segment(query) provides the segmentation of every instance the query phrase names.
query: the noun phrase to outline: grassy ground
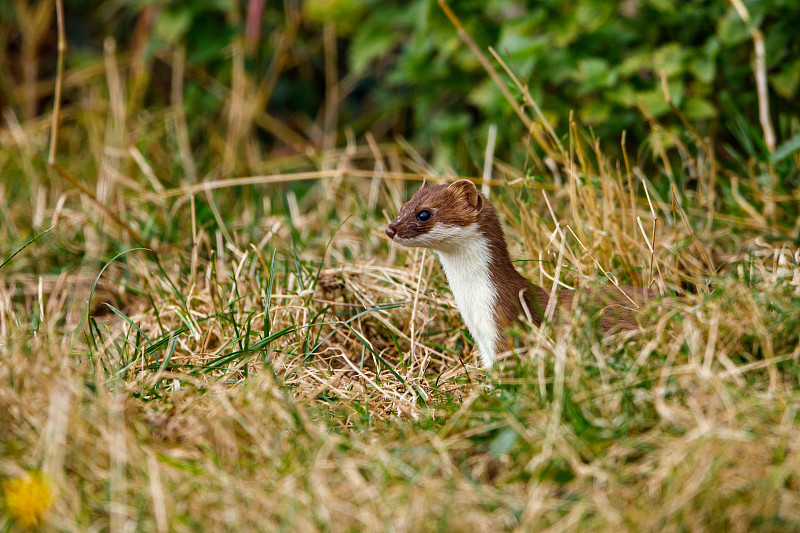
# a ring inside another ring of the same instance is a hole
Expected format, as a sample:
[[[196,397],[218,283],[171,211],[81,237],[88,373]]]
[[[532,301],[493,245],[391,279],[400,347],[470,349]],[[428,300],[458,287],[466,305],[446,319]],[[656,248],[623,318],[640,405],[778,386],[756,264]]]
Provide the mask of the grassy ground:
[[[561,323],[518,333],[519,347],[490,373],[481,371],[434,256],[390,247],[382,230],[427,170],[424,158],[403,142],[378,144],[371,139],[349,139],[345,146],[303,156],[261,155],[252,136],[209,133],[204,146],[187,145],[187,118],[173,107],[127,115],[113,92],[113,67],[104,79],[86,82],[84,94],[63,110],[57,160],[68,177],[48,168],[49,116],[19,124],[9,115],[0,136],[0,261],[23,249],[0,269],[0,475],[3,483],[0,529],[173,531],[326,530],[340,531],[655,530],[800,530],[800,393],[800,277],[796,196],[774,194],[759,177],[771,171],[751,161],[750,174],[723,172],[706,143],[687,130],[674,137],[653,122],[653,142],[633,161],[607,161],[575,125],[562,150],[542,135],[525,172],[496,161],[490,195],[502,213],[518,268],[549,290],[554,281],[579,288],[613,280],[657,289],[664,296],[643,312],[643,336],[602,339],[580,309]],[[69,182],[71,176],[90,192],[81,195]]]

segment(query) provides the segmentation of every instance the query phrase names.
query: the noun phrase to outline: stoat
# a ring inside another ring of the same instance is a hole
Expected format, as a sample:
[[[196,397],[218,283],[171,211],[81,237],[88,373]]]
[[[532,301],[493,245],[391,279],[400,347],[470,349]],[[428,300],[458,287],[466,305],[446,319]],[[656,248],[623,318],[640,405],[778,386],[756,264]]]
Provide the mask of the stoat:
[[[386,234],[394,242],[406,247],[424,247],[436,251],[463,319],[479,351],[484,368],[491,368],[496,358],[496,354],[508,348],[509,342],[503,331],[516,322],[522,322],[527,317],[538,327],[542,322],[549,299],[549,293],[520,275],[511,262],[504,235],[495,209],[470,180],[460,180],[448,185],[423,185],[401,209],[398,215],[386,228]],[[591,294],[592,306],[601,311],[598,323],[603,333],[637,328],[633,305],[625,295],[640,303],[653,293],[648,289],[622,287],[624,294],[615,287],[604,287]],[[557,295],[557,309],[563,310],[571,308],[574,290],[558,290]]]

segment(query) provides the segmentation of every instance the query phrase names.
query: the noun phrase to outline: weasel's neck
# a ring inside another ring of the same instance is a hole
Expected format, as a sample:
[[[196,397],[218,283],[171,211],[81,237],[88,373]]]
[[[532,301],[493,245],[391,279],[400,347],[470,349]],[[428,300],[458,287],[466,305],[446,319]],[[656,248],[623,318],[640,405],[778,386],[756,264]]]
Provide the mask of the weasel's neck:
[[[490,246],[492,260],[490,270],[492,280],[498,291],[498,297],[496,309],[497,319],[504,328],[514,323],[520,315],[528,317],[536,327],[541,324],[548,299],[547,291],[531,283],[515,269],[511,261],[503,231],[495,210],[492,208],[483,210],[479,221],[482,232]]]
[[[479,350],[484,368],[491,367],[499,350],[508,345],[502,335],[503,329],[513,324],[521,314],[528,314],[536,325],[541,323],[543,310],[546,305],[547,297],[545,291],[532,285],[517,272],[510,260],[501,226],[494,210],[490,205],[485,205],[477,224],[460,229],[458,237],[453,239],[448,246],[439,250],[439,257],[460,312]],[[523,298],[527,312],[520,302]]]

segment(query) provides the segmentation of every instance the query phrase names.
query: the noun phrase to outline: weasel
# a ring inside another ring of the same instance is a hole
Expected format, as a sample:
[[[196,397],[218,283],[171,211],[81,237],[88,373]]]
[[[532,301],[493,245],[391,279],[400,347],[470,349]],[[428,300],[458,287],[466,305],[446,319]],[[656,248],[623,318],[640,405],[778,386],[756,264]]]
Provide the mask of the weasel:
[[[472,182],[464,179],[447,185],[423,185],[402,208],[384,232],[392,241],[406,247],[424,247],[437,252],[460,313],[479,351],[484,369],[493,366],[497,353],[509,347],[509,341],[502,331],[527,316],[538,327],[542,322],[549,299],[548,292],[524,278],[511,263],[503,231],[494,206],[480,193]],[[590,304],[601,310],[599,322],[602,333],[638,328],[631,301],[615,287],[602,287],[592,294]],[[575,291],[567,289],[557,291],[557,309],[563,310],[571,308]],[[653,294],[651,290],[625,286],[622,291],[639,304]]]

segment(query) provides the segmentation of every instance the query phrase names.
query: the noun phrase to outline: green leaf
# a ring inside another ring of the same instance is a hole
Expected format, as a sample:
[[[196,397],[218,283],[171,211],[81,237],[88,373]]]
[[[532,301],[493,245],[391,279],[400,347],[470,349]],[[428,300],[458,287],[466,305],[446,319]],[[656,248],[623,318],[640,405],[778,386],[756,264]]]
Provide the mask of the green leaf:
[[[488,108],[495,107],[494,104],[503,99],[502,94],[495,83],[492,80],[488,79],[476,84],[474,89],[471,90],[468,96],[468,100],[472,103],[483,108]]]
[[[521,60],[532,55],[537,55],[550,46],[548,36],[536,35],[536,27],[531,24],[530,20],[524,19],[523,20],[510,22],[503,25],[501,29],[501,35],[497,44],[496,49],[503,55],[508,54],[514,61]]]
[[[669,77],[675,76],[683,72],[683,64],[685,53],[680,44],[673,42],[663,46],[654,52],[653,57],[653,67],[656,72],[663,72]]]
[[[716,64],[713,58],[703,55],[701,55],[691,60],[688,65],[688,69],[696,78],[704,83],[711,83],[716,75]]]
[[[308,0],[304,5],[304,13],[308,20],[321,24],[327,22],[335,22],[338,35],[349,35],[355,30],[360,21],[367,7],[365,0]]]
[[[190,9],[182,9],[175,11],[171,11],[167,10],[161,13],[157,20],[155,30],[156,35],[160,36],[168,44],[172,44],[180,40],[184,37],[190,26],[192,21],[192,15]]]
[[[709,102],[701,98],[689,98],[683,106],[683,111],[686,117],[690,120],[708,120],[717,116],[717,109]]]
[[[787,158],[799,150],[800,150],[800,133],[798,133],[780,145],[770,157],[770,161],[773,163],[777,163]]]
[[[800,61],[796,61],[783,66],[780,72],[769,76],[769,82],[778,94],[787,99],[791,99],[795,98],[800,81]]]
[[[587,93],[599,89],[611,87],[616,83],[618,77],[617,74],[606,60],[601,58],[588,58],[581,61],[575,74],[575,79],[581,83],[581,92]]]
[[[606,98],[611,102],[622,106],[629,107],[634,103],[636,96],[636,92],[630,84],[624,83],[620,83],[610,90],[605,94]]]
[[[648,0],[648,4],[659,11],[663,13],[673,13],[675,10],[675,4],[674,0]]]
[[[580,108],[579,112],[579,116],[582,121],[589,125],[599,125],[605,123],[609,118],[611,111],[611,106],[605,102],[599,101],[594,101],[588,103]]]
[[[496,457],[498,457],[507,453],[512,449],[519,439],[519,434],[514,430],[510,428],[505,428],[489,443],[489,452]]]
[[[227,13],[234,10],[234,4],[233,0],[206,0],[203,2],[198,2],[195,0],[195,9],[199,9],[201,6],[206,9],[210,9],[225,13]]]
[[[632,50],[623,60],[621,64],[617,67],[618,71],[621,76],[631,76],[635,75],[642,70],[648,70],[651,68],[652,64],[651,54],[645,51],[640,51]]]
[[[654,117],[658,117],[671,111],[669,104],[666,101],[664,93],[659,83],[659,86],[648,91],[642,91],[637,94],[637,99]],[[678,80],[674,80],[669,83],[669,89],[671,97],[676,106],[681,106],[683,95],[683,86]]]
[[[386,27],[375,24],[365,24],[355,35],[351,43],[350,54],[350,64],[354,74],[362,74],[367,68],[371,62],[386,53],[397,42],[391,27]]]
[[[719,23],[717,30],[721,43],[725,45],[730,46],[740,43],[748,39],[750,35],[748,28],[733,8],[729,8],[725,15]]]

